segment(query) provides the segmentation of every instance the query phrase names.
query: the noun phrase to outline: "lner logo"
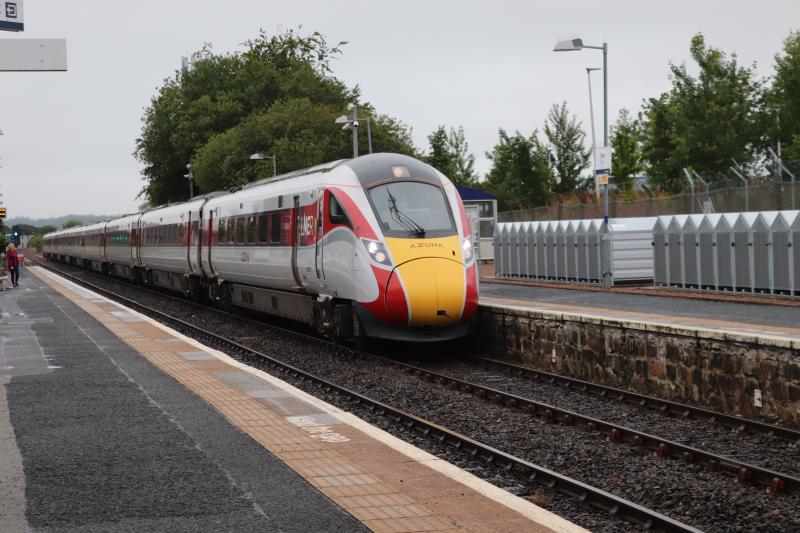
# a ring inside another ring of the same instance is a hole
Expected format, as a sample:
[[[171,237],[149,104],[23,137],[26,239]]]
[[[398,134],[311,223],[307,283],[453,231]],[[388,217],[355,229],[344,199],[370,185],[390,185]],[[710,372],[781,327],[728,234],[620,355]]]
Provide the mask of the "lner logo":
[[[15,3],[10,2],[6,2],[5,7],[5,14],[6,18],[17,18],[17,4]]]

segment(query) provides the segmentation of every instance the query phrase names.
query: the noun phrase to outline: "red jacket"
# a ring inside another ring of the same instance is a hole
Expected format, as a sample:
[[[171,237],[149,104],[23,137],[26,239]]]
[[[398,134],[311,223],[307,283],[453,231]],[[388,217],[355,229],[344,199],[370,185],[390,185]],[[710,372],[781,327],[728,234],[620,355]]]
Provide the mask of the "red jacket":
[[[16,268],[19,266],[19,262],[17,254],[15,251],[10,251],[10,250],[6,252],[6,260],[8,268]]]

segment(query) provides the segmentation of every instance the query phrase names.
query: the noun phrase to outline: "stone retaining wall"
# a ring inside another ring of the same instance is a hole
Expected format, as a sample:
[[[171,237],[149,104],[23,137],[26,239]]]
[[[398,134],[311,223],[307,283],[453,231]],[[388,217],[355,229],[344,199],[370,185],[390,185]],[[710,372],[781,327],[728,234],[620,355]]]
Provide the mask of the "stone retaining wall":
[[[713,409],[749,417],[761,415],[796,424],[800,422],[800,350],[791,342],[705,331],[697,332],[684,328],[601,319],[556,313],[481,306],[478,313],[476,336],[485,353],[497,358],[516,362],[573,377],[679,401],[692,400]],[[761,390],[762,408],[754,405],[755,390]]]

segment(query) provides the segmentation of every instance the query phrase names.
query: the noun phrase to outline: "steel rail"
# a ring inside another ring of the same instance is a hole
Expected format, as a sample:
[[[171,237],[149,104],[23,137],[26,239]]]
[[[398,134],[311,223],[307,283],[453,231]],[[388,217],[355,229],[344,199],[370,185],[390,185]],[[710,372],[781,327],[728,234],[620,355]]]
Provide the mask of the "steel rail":
[[[693,447],[620,425],[540,402],[485,386],[466,381],[387,358],[366,354],[360,354],[367,357],[376,357],[407,372],[436,383],[456,389],[499,404],[511,407],[541,418],[548,422],[556,422],[568,425],[575,425],[592,432],[604,432],[609,442],[621,442],[653,449],[659,457],[668,457],[691,463],[706,465],[710,470],[727,472],[737,476],[737,482],[742,484],[753,483],[768,487],[771,492],[776,493],[784,491],[795,493],[800,492],[800,479],[782,473]]]
[[[514,364],[482,356],[462,356],[465,360],[472,361],[516,375],[557,385],[569,389],[633,405],[642,409],[647,408],[668,416],[672,415],[676,417],[702,419],[734,429],[739,432],[750,432],[771,435],[795,441],[800,445],[800,431],[747,418],[739,417],[703,408],[608,386]]]
[[[346,396],[378,415],[386,417],[441,443],[449,445],[475,459],[479,459],[508,473],[528,480],[531,485],[535,483],[576,499],[582,503],[607,513],[610,517],[628,522],[649,531],[700,533],[700,530],[630,501],[509,454],[437,424],[370,398],[359,393],[338,385],[238,343],[103,288],[46,264],[33,261],[75,283],[146,314],[185,333],[190,331],[195,338],[210,342],[247,358],[256,359],[285,374],[314,384],[324,391]]]

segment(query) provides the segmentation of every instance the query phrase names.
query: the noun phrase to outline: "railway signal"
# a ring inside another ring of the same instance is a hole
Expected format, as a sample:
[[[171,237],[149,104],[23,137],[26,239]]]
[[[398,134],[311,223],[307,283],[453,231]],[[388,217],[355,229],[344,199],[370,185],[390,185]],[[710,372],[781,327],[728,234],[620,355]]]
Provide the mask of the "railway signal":
[[[0,218],[6,218],[7,214],[7,211],[5,207],[0,207]]]

